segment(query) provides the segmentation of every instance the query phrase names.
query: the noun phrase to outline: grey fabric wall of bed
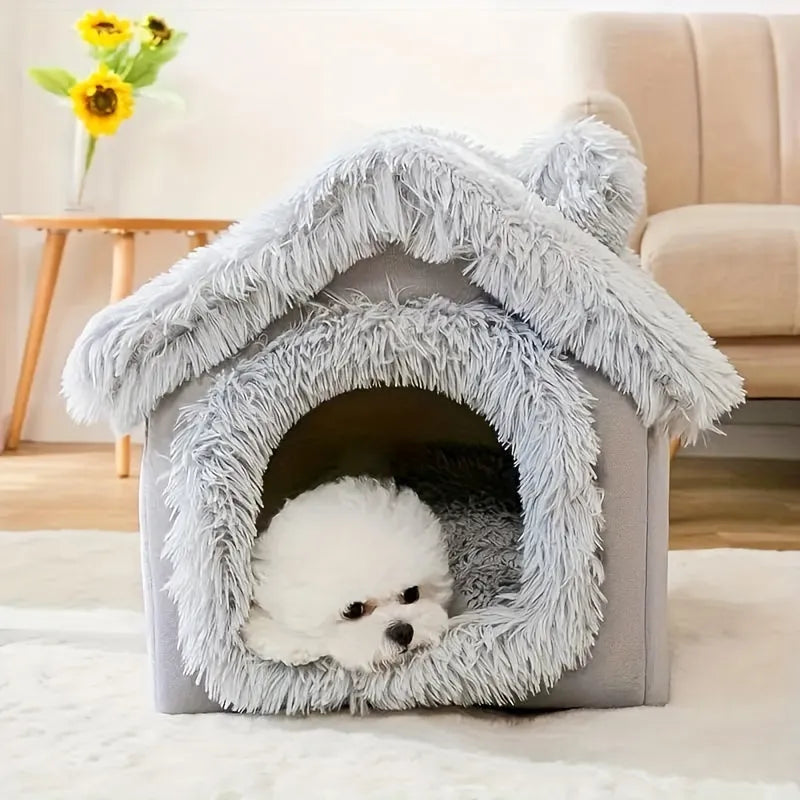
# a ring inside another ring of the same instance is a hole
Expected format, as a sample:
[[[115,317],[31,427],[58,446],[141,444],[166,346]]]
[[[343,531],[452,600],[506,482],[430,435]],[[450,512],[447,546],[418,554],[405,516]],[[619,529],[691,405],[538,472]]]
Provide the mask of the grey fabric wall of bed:
[[[334,163],[290,200],[237,226],[127,299],[93,317],[69,358],[63,379],[69,407],[76,419],[108,417],[119,431],[146,419],[146,445],[141,475],[141,520],[146,608],[157,708],[170,713],[229,709],[268,713],[481,704],[545,707],[633,705],[667,700],[666,587],[668,436],[693,439],[742,400],[742,382],[708,337],[640,268],[624,246],[643,199],[642,170],[625,139],[599,123],[585,121],[536,141],[506,160],[460,137],[419,130],[392,131]],[[384,456],[392,476],[415,487],[444,520],[455,578],[465,604],[441,644],[383,672],[356,674],[323,662],[294,668],[258,659],[238,635],[253,592],[249,553],[255,533],[285,499],[314,484],[352,449],[366,445]]]

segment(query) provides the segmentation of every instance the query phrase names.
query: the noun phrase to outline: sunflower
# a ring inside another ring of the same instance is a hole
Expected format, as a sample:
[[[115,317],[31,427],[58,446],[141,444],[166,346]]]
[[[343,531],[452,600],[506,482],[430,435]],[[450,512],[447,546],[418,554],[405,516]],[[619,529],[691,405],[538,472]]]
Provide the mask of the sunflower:
[[[94,46],[105,49],[112,49],[129,40],[132,35],[130,20],[122,19],[113,14],[100,10],[92,12],[86,12],[82,18],[76,22],[75,26],[84,41]]]
[[[97,71],[83,81],[76,83],[69,91],[72,100],[74,113],[83,123],[90,135],[94,137],[114,134],[122,121],[132,115],[134,107],[132,87],[104,65],[101,64]]]
[[[174,32],[167,24],[164,19],[153,15],[149,15],[139,24],[142,30],[144,43],[151,47],[158,47],[171,38]]]

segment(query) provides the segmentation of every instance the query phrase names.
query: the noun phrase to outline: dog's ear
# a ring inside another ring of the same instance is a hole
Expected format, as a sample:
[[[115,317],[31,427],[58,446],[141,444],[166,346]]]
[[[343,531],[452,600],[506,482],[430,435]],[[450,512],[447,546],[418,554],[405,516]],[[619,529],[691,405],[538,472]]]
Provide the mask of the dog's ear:
[[[260,607],[253,605],[249,618],[241,630],[242,639],[249,649],[264,660],[277,661],[293,666],[310,663],[326,656],[320,642],[313,638],[287,628],[276,621]]]

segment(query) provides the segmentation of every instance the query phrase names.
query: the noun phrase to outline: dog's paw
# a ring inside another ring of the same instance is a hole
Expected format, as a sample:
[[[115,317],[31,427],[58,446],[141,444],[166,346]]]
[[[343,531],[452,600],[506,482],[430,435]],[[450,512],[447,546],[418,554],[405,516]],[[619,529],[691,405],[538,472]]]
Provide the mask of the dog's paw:
[[[242,640],[248,649],[260,656],[265,657],[263,654],[267,649],[270,636],[271,620],[260,608],[253,606],[250,611],[250,615],[240,630]]]
[[[298,633],[288,630],[279,624],[262,609],[257,606],[253,606],[249,617],[240,631],[241,638],[248,649],[263,660],[280,662],[292,666],[297,666],[310,663],[324,657],[325,653],[321,652],[313,639]]]

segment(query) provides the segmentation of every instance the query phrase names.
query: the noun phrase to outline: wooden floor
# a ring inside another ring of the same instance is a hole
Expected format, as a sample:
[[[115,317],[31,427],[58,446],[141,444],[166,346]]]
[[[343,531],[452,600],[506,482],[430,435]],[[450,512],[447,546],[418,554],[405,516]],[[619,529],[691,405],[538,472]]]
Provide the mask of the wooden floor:
[[[769,549],[800,549],[800,461],[774,461],[747,459],[710,459],[677,457],[672,463],[670,502],[670,544],[673,549],[720,547],[739,547]]]
[[[740,460],[716,460],[678,457],[672,464],[671,510],[671,547],[676,548],[743,547],[773,549],[800,549],[800,462]],[[137,531],[137,468],[130,479],[117,479],[114,474],[113,450],[109,446],[28,444],[16,452],[0,454],[0,530],[87,529]],[[134,463],[140,454],[134,450]]]
[[[0,453],[0,530],[85,529],[127,531],[138,531],[138,464],[141,450],[132,447],[132,478],[118,479],[115,475],[113,447],[102,445],[77,445],[22,443],[18,451]]]

